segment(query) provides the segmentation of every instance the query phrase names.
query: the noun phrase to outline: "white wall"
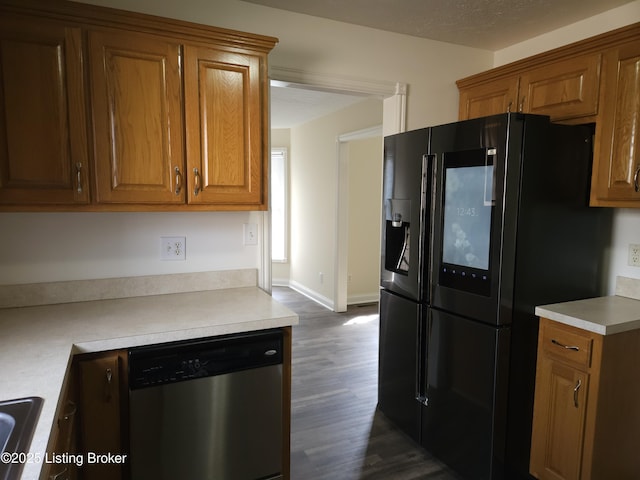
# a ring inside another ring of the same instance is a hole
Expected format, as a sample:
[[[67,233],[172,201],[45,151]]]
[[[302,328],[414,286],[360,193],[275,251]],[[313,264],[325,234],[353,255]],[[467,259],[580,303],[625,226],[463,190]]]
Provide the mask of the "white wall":
[[[588,38],[603,33],[640,21],[640,0],[636,0],[627,4],[562,28],[539,36],[495,52],[494,61],[494,66],[499,66],[536,54]]]
[[[291,285],[326,305],[332,307],[334,302],[335,251],[336,231],[338,162],[336,140],[339,135],[378,125],[382,118],[382,102],[372,97],[332,114],[291,129],[291,226],[292,230],[291,253]]]
[[[241,245],[242,225],[250,221],[261,225],[262,216],[254,213],[150,214],[93,214],[0,214],[0,284],[27,283],[46,281],[110,277],[191,271],[215,270],[239,267],[261,268],[262,241],[257,247],[246,248]],[[183,0],[174,2],[151,0],[79,0],[89,3],[279,37],[280,41],[270,56],[271,65],[330,76],[408,84],[407,127],[412,128],[454,120],[457,113],[457,93],[454,80],[490,67],[494,56],[491,52],[425,40],[283,11],[234,0]],[[188,261],[180,263],[159,262],[153,251],[158,236],[167,233],[187,236]],[[325,185],[326,199],[335,190],[331,180]],[[322,181],[332,176],[330,171],[322,174]],[[330,278],[333,272],[327,271],[325,278]]]
[[[85,279],[223,270],[239,268],[259,268],[261,259],[259,246],[243,246],[243,223],[261,223],[261,214],[246,212],[223,212],[217,213],[194,212],[190,213],[0,213],[0,284],[18,284]],[[186,237],[186,261],[160,261],[160,235],[177,235]]]
[[[255,5],[235,0],[183,0],[176,2],[149,0],[80,0],[90,3],[279,37],[280,41],[270,56],[270,65],[336,77],[404,83],[408,85],[407,106],[407,128],[411,129],[456,120],[458,97],[455,80],[490,68],[497,59],[528,55],[537,49],[536,41],[497,53],[405,36]],[[189,271],[213,270],[240,267],[260,267],[262,245],[245,249],[241,243],[242,224],[249,221],[261,224],[260,213],[151,214],[124,214],[0,214],[0,284],[23,283],[43,281]],[[180,264],[159,263],[150,252],[156,237],[167,232],[187,236],[189,260]],[[332,277],[332,270],[305,258],[311,276],[297,270],[291,273],[293,277],[316,284],[318,269],[326,270],[323,290],[329,297],[333,287],[325,282]],[[328,237],[333,233],[321,226],[324,214],[321,206],[318,221],[302,216],[296,220],[301,228],[310,227],[311,231]],[[327,208],[331,208],[335,186],[331,171],[319,172],[318,182],[326,182],[322,188]],[[637,1],[624,10],[612,12],[616,22],[637,21]],[[311,239],[304,238],[305,250],[297,255],[331,255]],[[625,228],[629,221],[625,215],[618,241],[622,243],[632,236],[637,241],[635,228]],[[579,26],[574,29],[587,36],[593,34],[594,26]],[[573,27],[560,31],[578,39]],[[564,34],[550,37],[566,43]],[[321,189],[316,183],[311,190]]]
[[[548,50],[555,48],[640,21],[640,0],[628,4],[563,28],[495,52],[494,66],[498,66]],[[607,293],[611,294],[615,293],[615,280],[618,275],[634,278],[640,278],[640,268],[627,265],[629,243],[640,244],[640,209],[614,209],[612,239],[610,250],[604,254],[609,259],[607,289]]]
[[[493,64],[493,52],[417,38],[285,11],[235,0],[192,0],[170,1],[146,0],[80,0],[86,3],[108,6],[277,37],[280,41],[271,54],[269,61],[272,66],[344,78],[406,83],[408,88],[407,128],[412,129],[456,120],[458,108],[458,96],[455,80],[488,68]]]
[[[378,301],[379,294],[381,221],[382,175],[383,141],[381,136],[367,139],[348,141],[348,183],[349,187],[348,204],[349,219],[348,240],[348,259],[347,263],[348,273],[347,304],[352,304]]]

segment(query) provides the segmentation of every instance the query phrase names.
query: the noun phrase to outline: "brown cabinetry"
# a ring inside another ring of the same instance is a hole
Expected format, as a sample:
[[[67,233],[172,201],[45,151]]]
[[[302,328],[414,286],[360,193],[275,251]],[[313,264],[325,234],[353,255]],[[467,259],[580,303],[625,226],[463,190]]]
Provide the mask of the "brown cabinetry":
[[[216,210],[267,210],[268,152],[268,102],[267,55],[278,40],[273,38],[59,0],[30,2],[25,6],[18,0],[0,0],[0,109],[0,205],[1,210],[148,211]]]
[[[88,47],[91,84],[92,118],[94,145],[96,199],[97,203],[185,203],[184,189],[179,179],[184,169],[180,60],[181,48],[178,42],[160,37],[115,30],[90,30],[88,37]]]
[[[601,95],[602,115],[596,131],[596,155],[594,165],[594,173],[596,181],[592,190],[592,204],[599,205],[640,206],[640,41],[635,41],[621,45],[606,52],[603,64],[603,91]]]
[[[255,134],[261,132],[265,122],[260,77],[260,60],[259,56],[243,53],[235,53],[212,48],[187,45],[185,49],[185,91],[187,146],[187,173],[191,186],[188,192],[188,200],[190,204],[252,205],[259,206],[266,196],[266,174],[263,163],[263,136]]]
[[[549,115],[552,121],[568,120],[595,115],[598,111],[598,97],[600,82],[600,73],[601,55],[596,53],[567,59],[556,62],[524,72],[520,77],[519,102],[519,111],[535,114]]]
[[[593,115],[597,113],[601,56],[596,53],[554,62],[543,66],[486,79],[481,75],[458,81],[460,92],[460,107],[459,116],[461,120],[508,112],[518,112],[549,115],[553,121],[565,120]]]
[[[593,480],[613,478],[640,478],[640,467],[635,450],[640,440],[640,386],[628,379],[636,378],[640,372],[640,330],[603,336],[542,318],[540,323],[530,470],[535,477],[541,480]]]
[[[2,13],[0,17],[0,129],[0,205],[13,204],[49,204],[60,205],[85,204],[89,202],[88,163],[84,89],[82,66],[82,29],[40,18],[34,19]]]
[[[127,351],[113,351],[89,356],[81,356],[76,359],[80,392],[79,412],[80,422],[80,442],[82,451],[85,456],[89,453],[100,455],[112,454],[114,461],[106,461],[86,462],[82,467],[82,477],[94,480],[114,480],[123,478],[126,465],[122,460],[126,460],[128,431],[127,355]]]
[[[638,136],[640,127],[640,23],[632,25],[462,79],[457,82],[460,94],[459,116],[461,120],[510,111],[549,115],[553,121],[568,123],[595,123],[594,157],[590,204],[596,206],[640,207],[640,150]]]
[[[511,77],[502,78],[486,83],[482,83],[466,88],[460,87],[459,93],[460,99],[459,120],[465,120],[490,115],[498,114],[517,110],[519,86],[519,78],[515,76]]]
[[[57,457],[72,456],[78,454],[78,425],[77,427],[78,407],[77,376],[72,372],[68,375],[66,385],[64,389],[56,418],[53,427],[51,436],[52,446],[47,455],[50,463],[45,465],[45,475],[40,477],[49,480],[74,480],[78,478],[78,471],[77,464],[73,462],[58,461]]]

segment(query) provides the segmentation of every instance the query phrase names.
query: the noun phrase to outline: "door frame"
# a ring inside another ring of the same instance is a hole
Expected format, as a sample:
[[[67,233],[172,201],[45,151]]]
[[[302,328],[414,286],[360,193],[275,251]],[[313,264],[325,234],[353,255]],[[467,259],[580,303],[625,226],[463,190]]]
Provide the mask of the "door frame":
[[[389,82],[325,74],[275,66],[271,66],[269,78],[279,84],[324,91],[377,97],[383,99],[383,115],[382,124],[371,128],[351,132],[338,136],[336,151],[338,198],[336,204],[334,250],[334,290],[330,305],[324,305],[337,312],[347,311],[347,285],[348,275],[347,270],[348,232],[348,196],[346,142],[376,135],[388,135],[406,131],[406,117],[407,85],[399,82]],[[270,242],[265,241],[262,258],[262,287],[271,292],[271,261]],[[263,214],[264,239],[270,238],[270,210]]]

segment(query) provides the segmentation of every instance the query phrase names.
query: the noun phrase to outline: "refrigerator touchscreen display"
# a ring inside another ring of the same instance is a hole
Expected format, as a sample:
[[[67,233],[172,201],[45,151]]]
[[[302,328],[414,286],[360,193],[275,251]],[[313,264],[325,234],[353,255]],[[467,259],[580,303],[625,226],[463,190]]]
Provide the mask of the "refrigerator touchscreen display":
[[[490,238],[493,183],[493,165],[488,165],[476,166],[447,168],[445,172],[445,189],[443,229],[442,256],[443,263],[482,270],[489,270]]]

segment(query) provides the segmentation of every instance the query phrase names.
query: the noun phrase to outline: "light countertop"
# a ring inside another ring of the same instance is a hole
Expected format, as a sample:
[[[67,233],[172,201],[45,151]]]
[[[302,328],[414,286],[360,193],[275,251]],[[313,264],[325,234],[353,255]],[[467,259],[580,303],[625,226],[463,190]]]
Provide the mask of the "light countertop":
[[[173,341],[289,326],[298,324],[297,315],[274,300],[267,293],[254,286],[204,291],[166,294],[27,307],[0,309],[0,400],[37,396],[45,399],[29,452],[43,455],[46,450],[56,411],[72,356],[77,353],[96,352]],[[38,478],[42,466],[38,464],[25,464],[22,480],[34,480]]]
[[[547,305],[537,306],[535,310],[536,315],[602,335],[610,335],[640,328],[640,280],[619,277],[615,295]]]

